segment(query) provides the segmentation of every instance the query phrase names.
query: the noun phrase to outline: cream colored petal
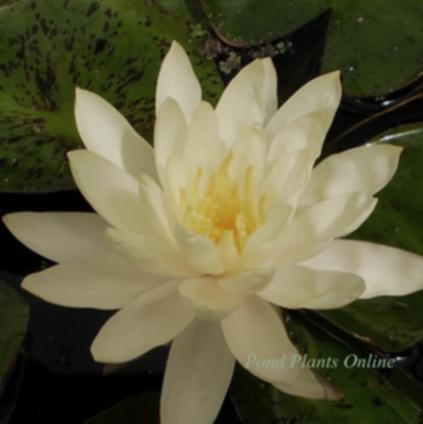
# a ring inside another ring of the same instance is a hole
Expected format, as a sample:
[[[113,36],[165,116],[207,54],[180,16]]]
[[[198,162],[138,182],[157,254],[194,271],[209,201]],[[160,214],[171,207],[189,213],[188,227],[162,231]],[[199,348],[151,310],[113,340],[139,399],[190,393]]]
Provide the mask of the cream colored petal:
[[[286,225],[288,225],[293,213],[293,208],[287,205],[279,203],[276,203],[270,207],[266,217],[266,221],[253,232],[247,241],[242,256],[242,263],[245,268],[252,268],[257,267],[264,263],[273,249],[273,244],[281,235]]]
[[[318,77],[310,81],[302,87],[283,104],[269,122],[265,130],[271,135],[275,136],[283,126],[307,114],[315,112],[319,113],[322,124],[326,131],[330,126],[340,102],[342,94],[342,90],[340,82],[340,74],[338,70]]]
[[[283,153],[278,159],[268,164],[267,168],[259,187],[259,193],[267,198],[268,202],[282,202],[287,205],[296,206],[299,198],[309,180],[313,163],[312,156],[308,148]]]
[[[225,269],[225,272],[230,272],[238,269],[241,263],[241,257],[237,249],[234,237],[233,231],[223,231],[221,236],[217,244],[217,249],[218,247],[220,253],[221,259]]]
[[[145,273],[138,263],[116,253],[104,253],[97,256],[92,256],[85,259],[80,258],[57,265],[37,273],[31,274],[23,280],[22,287],[31,293],[47,301],[58,305],[82,308],[111,309],[117,309],[122,307],[144,292],[160,285],[165,280]]]
[[[237,293],[227,291],[220,286],[215,278],[209,277],[203,277],[184,281],[179,287],[179,292],[184,299],[189,302],[196,316],[202,319],[212,320],[219,319],[227,315],[237,308],[238,308],[242,301],[242,296]]]
[[[137,133],[123,116],[113,106],[100,96],[87,90],[76,88],[75,111],[76,124],[81,138],[87,149],[109,160],[130,174],[136,177],[145,172],[155,179],[157,179],[156,169],[154,159],[153,148]]]
[[[155,236],[164,241],[170,243],[171,236],[170,231],[170,225],[166,211],[166,206],[162,189],[152,178],[145,174],[140,179],[139,187],[140,203],[143,205],[142,210],[143,214],[139,218],[144,220],[145,224],[149,227],[150,233],[153,237]]]
[[[304,115],[291,122],[285,124],[274,134],[267,136],[270,138],[268,160],[277,160],[289,153],[306,149],[310,151],[310,160],[313,161],[320,155],[325,137],[328,129],[322,116],[323,112],[319,110]]]
[[[233,158],[229,167],[230,174],[238,183],[241,187],[245,184],[245,175],[250,167],[252,171],[253,181],[253,188],[255,191],[257,183],[263,175],[267,151],[266,140],[265,135],[259,125],[248,125],[240,129],[232,149]]]
[[[370,195],[374,194],[384,187],[393,176],[397,168],[402,147],[384,144],[353,148],[337,154],[331,155],[323,161],[314,169],[308,186],[301,199],[301,204],[312,204],[324,199],[350,192],[363,192]]]
[[[177,291],[175,283],[168,283],[145,293],[119,311],[108,320],[96,337],[91,347],[91,353],[96,361],[109,364],[127,362],[136,358],[156,347],[167,343],[184,330],[193,318],[190,308],[186,306]]]
[[[158,112],[157,118],[155,122],[154,139],[154,150],[156,165],[163,187],[166,182],[166,170],[169,158],[174,155],[182,159],[188,132],[186,120],[180,107],[174,99],[168,98],[163,103]]]
[[[284,387],[284,391],[309,398],[333,398],[333,393],[327,389],[309,369],[300,367],[300,361],[296,362],[300,355],[289,339],[284,326],[274,308],[256,296],[250,296],[242,306],[231,315],[221,321],[225,338],[231,351],[242,366],[261,379]],[[270,366],[274,362],[281,361],[284,357],[284,363],[277,366]]]
[[[194,233],[186,229],[176,221],[173,228],[173,234],[175,237],[178,248],[181,253],[192,268],[203,274],[216,275],[220,274],[225,271],[225,267],[220,252],[216,245],[210,240],[203,236]]]
[[[194,320],[172,343],[166,367],[161,398],[161,424],[186,424],[187,421],[198,424],[212,424],[217,416],[226,394],[232,377],[235,361],[226,344],[219,324],[198,320]]]
[[[105,239],[105,232],[107,224],[99,215],[92,213],[70,212],[19,212],[3,216],[3,222],[9,230],[21,243],[42,256],[56,262],[62,262],[75,259],[84,258],[91,255],[109,251],[110,247]]]
[[[222,153],[222,147],[219,140],[217,116],[214,110],[210,104],[203,101],[198,106],[194,113],[193,117],[188,130],[187,141],[185,145],[184,156],[184,164],[191,170],[195,170],[200,167],[205,168],[210,161],[214,166],[219,163]]]
[[[84,196],[95,210],[112,225],[118,228],[130,230],[131,231],[141,232],[146,229],[143,221],[139,218],[142,214],[142,206],[139,200],[138,189],[138,181],[120,168],[107,160],[91,152],[84,150],[77,150],[68,153],[72,174],[79,189]]]
[[[173,277],[179,277],[184,278],[198,276],[198,273],[191,268],[183,257],[167,243],[157,237],[134,233],[117,230],[113,228],[108,228],[106,234],[115,245],[131,257],[139,262],[140,266],[145,272],[149,272],[155,275]]]
[[[322,246],[327,242],[334,238],[341,237],[350,233],[356,229],[365,221],[375,208],[377,200],[362,193],[350,193],[325,200],[309,207],[304,208],[293,220],[282,235],[279,240],[275,243],[271,261],[275,266],[284,265],[290,265],[306,259],[316,252],[316,246]]]
[[[276,109],[277,102],[276,93],[276,74],[272,61],[269,58],[265,59],[258,59],[243,68],[234,78],[226,88],[221,97],[216,108],[219,124],[220,135],[227,146],[232,145],[241,128],[248,125],[255,124],[265,125],[267,121],[273,114]]]
[[[190,121],[193,113],[201,99],[201,88],[188,57],[181,45],[177,42],[173,41],[169,51],[165,57],[162,63],[158,78],[156,90],[156,114],[168,97],[173,98],[178,103],[184,114],[188,122]]]
[[[391,247],[362,241],[346,240],[334,240],[328,248],[318,255],[306,261],[305,265],[313,268],[355,273],[365,279],[366,289],[360,298],[370,298],[380,296],[403,296],[423,289],[423,257],[406,251]]]
[[[292,266],[290,267],[280,267],[276,272],[272,280],[258,295],[267,301],[286,308],[330,309],[342,307],[356,300],[365,291],[365,284],[362,278],[357,275],[351,273],[321,270],[321,271],[316,270],[303,266]]]
[[[261,268],[233,273],[225,276],[219,280],[218,284],[228,292],[242,294],[242,295],[254,293],[261,289],[272,280],[274,273],[274,268]]]

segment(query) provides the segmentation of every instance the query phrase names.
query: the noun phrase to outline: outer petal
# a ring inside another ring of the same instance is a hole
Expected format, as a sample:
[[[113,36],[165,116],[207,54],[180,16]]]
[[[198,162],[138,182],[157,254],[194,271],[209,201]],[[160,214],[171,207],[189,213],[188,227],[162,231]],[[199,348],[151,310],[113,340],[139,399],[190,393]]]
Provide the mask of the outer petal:
[[[395,248],[367,242],[350,240],[335,240],[328,248],[318,255],[308,260],[305,264],[313,268],[355,273],[361,276],[365,281],[366,289],[360,298],[370,298],[383,295],[396,296],[406,295],[423,289],[423,258],[418,255]]]
[[[155,179],[157,178],[153,152],[153,148],[138,134],[135,131],[125,118],[109,103],[101,97],[96,94],[89,91],[78,88],[76,89],[75,112],[76,124],[81,138],[87,149],[109,160],[125,170],[127,172],[136,177],[145,172]]]
[[[397,168],[400,154],[402,150],[401,147],[385,144],[381,144],[354,148],[338,154],[331,155],[323,161],[314,169],[308,186],[301,200],[301,204],[312,204],[324,199],[350,192],[362,192],[372,195],[377,192],[385,186],[393,176]]]
[[[316,253],[315,250],[320,245],[329,241],[332,239],[346,235],[358,228],[368,217],[375,208],[377,200],[361,193],[348,193],[348,194],[328,199],[309,207],[304,208],[299,214],[291,223],[274,246],[274,253],[270,259],[273,264],[277,265],[291,265],[299,261],[304,260]]]
[[[258,293],[260,297],[274,304],[287,308],[329,309],[342,307],[356,300],[365,291],[365,284],[361,277],[350,273],[330,271],[319,271],[303,266],[294,266],[292,267],[283,267],[279,268],[271,282],[262,291]]]
[[[138,189],[138,181],[124,171],[105,159],[95,154],[85,150],[77,150],[68,153],[71,168],[76,184],[84,196],[95,210],[112,225],[118,228],[139,232],[143,232],[146,226],[140,218],[142,215],[142,206],[139,200]]]
[[[277,103],[276,90],[276,73],[271,60],[267,59],[257,59],[242,69],[229,84],[226,88],[221,97],[216,108],[219,124],[220,135],[227,146],[230,146],[234,141],[241,128],[248,125],[256,123],[264,125],[276,110]]]
[[[158,112],[157,118],[155,123],[154,140],[155,149],[154,150],[156,164],[162,185],[165,186],[166,180],[166,171],[169,159],[174,155],[182,159],[188,132],[186,120],[180,107],[174,99],[169,98],[164,101]]]
[[[218,319],[227,315],[237,308],[238,308],[242,301],[242,297],[240,294],[228,291],[221,287],[214,278],[203,277],[184,281],[179,287],[179,292],[184,299],[189,302],[197,316],[203,319],[207,319],[211,320]]]
[[[165,100],[169,97],[175,99],[183,111],[188,122],[190,121],[193,113],[201,99],[201,87],[195,75],[189,59],[186,53],[179,43],[173,41],[170,49],[162,63],[158,78],[156,93],[156,114]]]
[[[238,310],[222,321],[224,335],[230,349],[241,365],[258,377],[273,384],[283,386],[283,391],[310,398],[333,398],[334,394],[329,389],[319,382],[309,369],[301,367],[295,360],[300,355],[288,338],[285,328],[276,312],[269,304],[255,296],[251,296]],[[284,366],[273,367],[262,366],[263,361],[280,360],[284,358]]]
[[[221,407],[230,383],[234,369],[235,361],[233,356],[227,347],[219,324],[198,320],[194,320],[188,328],[173,341],[167,362],[161,398],[161,424],[187,424],[187,419],[194,423],[213,423]]]
[[[342,90],[340,82],[340,74],[338,70],[318,77],[310,81],[302,87],[282,105],[266,126],[266,130],[271,136],[275,136],[283,126],[307,114],[315,112],[319,114],[322,124],[327,131],[331,124],[339,104],[342,94]]]
[[[57,265],[37,273],[31,274],[23,280],[22,287],[31,293],[47,301],[58,305],[82,308],[92,307],[98,309],[117,309],[127,304],[142,293],[159,285],[164,280],[145,273],[138,263],[118,254],[109,253],[96,256],[92,256],[85,259],[78,259]]]
[[[109,238],[134,259],[138,261],[143,270],[159,276],[167,276],[170,278],[185,278],[199,275],[187,263],[185,259],[167,243],[157,237],[131,233],[131,232],[120,231],[113,228],[108,228],[106,233]]]
[[[147,292],[126,306],[109,319],[100,331],[93,343],[91,349],[94,358],[97,362],[110,363],[120,363],[129,361],[156,347],[167,343],[183,330],[192,320],[193,316],[190,308],[186,306],[177,292],[175,283],[169,283],[156,289]]]
[[[40,213],[28,212],[20,212],[6,215],[2,218],[6,226],[19,241],[35,252],[55,262],[61,262],[81,258],[110,250],[110,247],[105,239],[106,222],[98,215],[93,213],[45,212]]]

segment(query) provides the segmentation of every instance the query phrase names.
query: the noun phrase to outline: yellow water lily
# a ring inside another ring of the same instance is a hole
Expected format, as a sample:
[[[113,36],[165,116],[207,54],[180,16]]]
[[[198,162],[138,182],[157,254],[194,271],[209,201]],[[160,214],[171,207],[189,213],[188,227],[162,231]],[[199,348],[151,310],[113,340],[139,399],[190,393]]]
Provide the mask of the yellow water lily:
[[[423,261],[419,256],[390,247],[365,242],[341,239],[359,227],[375,209],[375,193],[386,185],[396,170],[401,149],[388,144],[359,147],[331,156],[314,166],[342,96],[338,71],[312,79],[277,109],[277,78],[271,59],[258,59],[241,70],[224,91],[215,109],[202,99],[201,88],[184,49],[174,41],[163,62],[157,82],[154,150],[129,124],[124,117],[99,95],[77,88],[75,113],[78,130],[86,149],[69,152],[70,165],[76,184],[97,213],[15,213],[3,218],[10,231],[30,249],[60,264],[26,277],[22,285],[28,291],[48,301],[64,306],[119,310],[106,323],[92,343],[92,355],[98,362],[117,363],[129,361],[156,347],[172,341],[164,379],[161,403],[161,424],[211,424],[217,415],[231,381],[235,360],[259,378],[288,393],[311,398],[335,399],[339,395],[308,369],[298,365],[272,368],[247,363],[249,358],[277,358],[297,353],[273,304],[287,308],[331,309],[341,307],[357,299],[383,295],[404,295],[423,288]]]

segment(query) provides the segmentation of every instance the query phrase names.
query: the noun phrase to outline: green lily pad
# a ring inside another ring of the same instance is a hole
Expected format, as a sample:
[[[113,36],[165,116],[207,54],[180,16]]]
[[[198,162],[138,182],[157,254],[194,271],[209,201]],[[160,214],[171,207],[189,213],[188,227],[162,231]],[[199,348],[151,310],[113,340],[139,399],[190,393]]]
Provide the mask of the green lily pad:
[[[88,420],[86,424],[115,424],[134,423],[159,424],[159,406],[160,392],[143,392],[121,402],[93,418]]]
[[[346,0],[279,0],[265,0],[258,2],[254,0],[202,0],[204,9],[217,33],[227,43],[237,46],[250,46],[272,41],[297,29],[325,11],[332,9],[332,14],[327,32],[327,40],[321,67],[322,73],[337,69],[343,70],[343,85],[348,95],[361,97],[386,95],[407,85],[418,77],[423,68],[423,3],[418,0],[371,0],[357,0],[353,2]]]
[[[6,381],[12,370],[25,335],[29,316],[29,310],[27,306],[22,300],[18,294],[4,283],[0,281],[0,395],[5,387]]]
[[[369,241],[388,245],[396,247],[423,255],[423,229],[421,221],[423,214],[423,169],[421,165],[423,161],[423,122],[399,127],[384,133],[372,141],[378,143],[387,142],[404,147],[398,170],[389,184],[378,194],[379,202],[375,211],[371,216],[350,238]],[[410,295],[401,297],[382,297],[357,301],[345,308],[327,311],[319,313],[338,326],[373,344],[386,351],[398,352],[406,349],[423,339],[423,316],[421,312],[423,305],[423,290]]]
[[[363,358],[368,361],[368,356],[355,350],[355,347],[336,339],[332,335],[313,325],[297,314],[286,314],[287,324],[292,338],[303,354],[307,354],[307,364],[312,365],[310,361],[314,358],[321,358],[321,366],[314,365],[315,369],[327,378],[346,395],[339,401],[310,400],[285,394],[252,376],[245,370],[238,369],[233,380],[230,393],[235,403],[243,423],[250,424],[288,423],[305,424],[346,424],[351,423],[370,424],[382,422],[388,424],[417,424],[422,422],[423,414],[423,399],[416,386],[401,372],[395,368],[380,370],[365,368],[352,367],[355,358]]]
[[[68,150],[80,147],[80,142],[74,122],[73,109],[75,85],[98,92],[117,107],[143,136],[150,140],[154,123],[154,97],[156,81],[161,62],[172,40],[177,40],[186,47],[203,87],[206,98],[213,102],[222,89],[221,82],[214,63],[203,58],[198,40],[190,37],[191,31],[187,23],[149,2],[134,0],[35,0],[20,0],[0,10],[0,191],[50,191],[75,187],[64,156]]]

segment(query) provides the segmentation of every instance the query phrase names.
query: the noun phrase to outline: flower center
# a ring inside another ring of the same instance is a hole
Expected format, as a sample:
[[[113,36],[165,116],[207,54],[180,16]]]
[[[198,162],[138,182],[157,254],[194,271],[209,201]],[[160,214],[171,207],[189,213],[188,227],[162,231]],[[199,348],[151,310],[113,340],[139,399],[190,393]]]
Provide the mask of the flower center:
[[[239,175],[238,181],[230,175],[228,169],[234,155],[230,152],[224,159],[214,174],[210,176],[204,189],[200,190],[200,183],[204,173],[200,167],[190,180],[186,188],[181,191],[182,222],[185,227],[197,233],[205,236],[217,244],[225,233],[231,232],[236,248],[240,254],[247,239],[257,226],[257,222],[252,193],[252,166],[248,167]]]

